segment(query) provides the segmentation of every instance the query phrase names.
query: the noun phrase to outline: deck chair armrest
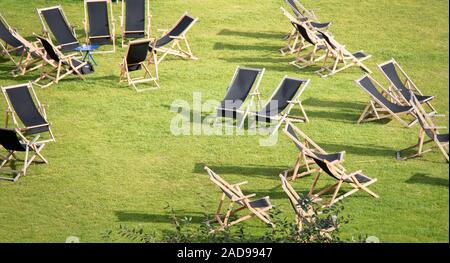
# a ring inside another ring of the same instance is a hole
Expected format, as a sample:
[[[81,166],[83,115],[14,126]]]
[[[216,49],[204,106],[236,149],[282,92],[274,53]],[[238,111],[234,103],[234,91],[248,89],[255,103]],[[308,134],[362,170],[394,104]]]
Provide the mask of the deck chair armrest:
[[[438,130],[441,129],[445,129],[448,127],[444,126],[428,126],[425,128],[430,129],[434,129]]]
[[[446,117],[446,115],[444,114],[431,114],[433,115],[428,115],[433,118],[436,117]]]
[[[27,127],[19,128],[20,131],[24,131],[36,128],[38,128],[48,126],[50,125],[47,123],[43,124],[37,125]]]
[[[358,170],[349,174],[348,175],[347,177],[350,177],[358,174],[362,174],[362,170]]]
[[[239,198],[234,198],[231,200],[236,201],[240,201],[251,198],[256,196],[256,194],[249,194],[251,195],[246,195]]]
[[[242,181],[244,182],[237,183],[232,185],[233,187],[238,186],[238,187],[245,184],[248,184],[248,181]]]
[[[172,39],[184,39],[184,37],[180,36],[168,36]]]
[[[158,32],[162,32],[164,33],[170,30],[168,29],[157,29]]]

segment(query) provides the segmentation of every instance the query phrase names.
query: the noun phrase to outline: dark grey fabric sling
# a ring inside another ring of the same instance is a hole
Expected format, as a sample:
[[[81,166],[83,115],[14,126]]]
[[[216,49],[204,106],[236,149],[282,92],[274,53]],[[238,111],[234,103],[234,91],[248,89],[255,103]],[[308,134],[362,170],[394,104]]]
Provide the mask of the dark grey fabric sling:
[[[108,9],[107,2],[87,2],[87,8],[89,19],[89,34],[90,42],[94,44],[102,45],[111,43],[110,29],[109,24],[108,13]]]
[[[64,17],[59,8],[53,8],[55,9],[42,10],[42,14],[46,21],[48,26],[52,32],[59,44],[63,45],[60,50],[64,52],[65,51],[72,51],[79,47],[80,45],[78,41],[74,35],[71,29],[64,18]]]

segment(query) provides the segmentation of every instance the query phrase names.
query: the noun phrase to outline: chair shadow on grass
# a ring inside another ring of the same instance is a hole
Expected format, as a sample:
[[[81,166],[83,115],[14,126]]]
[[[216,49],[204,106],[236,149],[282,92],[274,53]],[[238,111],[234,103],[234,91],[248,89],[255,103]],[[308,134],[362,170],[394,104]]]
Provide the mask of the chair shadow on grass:
[[[267,45],[263,44],[259,45],[245,44],[235,44],[220,42],[216,42],[213,47],[214,50],[235,50],[242,51],[247,50],[266,51],[270,51],[279,50],[281,46],[275,45]]]
[[[303,101],[303,106],[311,106],[318,107],[329,108],[333,109],[340,108],[348,110],[353,110],[359,112],[359,114],[361,113],[367,104],[368,103],[363,103],[351,101],[338,101],[324,100],[316,98],[309,98]]]
[[[145,222],[152,223],[170,223],[174,222],[169,213],[165,214],[155,214],[147,213],[139,211],[114,211],[115,215],[118,221],[123,222],[134,222],[147,223]],[[205,215],[198,213],[194,213],[190,212],[188,213],[181,211],[175,211],[175,214],[179,220],[185,217],[192,218],[192,223],[202,223],[205,219]]]
[[[260,38],[265,39],[270,38],[277,39],[281,39],[287,34],[285,33],[280,32],[276,32],[270,31],[272,32],[251,32],[239,31],[235,30],[223,29],[216,35],[227,36],[239,36],[253,38]]]
[[[437,186],[449,187],[449,180],[441,178],[432,177],[426,174],[422,173],[416,173],[408,179],[405,182],[409,184],[425,184]]]
[[[215,172],[219,174],[219,175],[224,174],[235,174],[249,176],[256,176],[261,175],[267,177],[273,177],[274,180],[279,180],[278,175],[290,167],[267,166],[257,165],[236,166],[234,165],[211,165],[203,163],[196,163],[194,167],[194,173],[205,174],[204,166],[206,165]]]
[[[369,144],[361,145],[346,145],[327,143],[322,143],[318,142],[319,145],[328,152],[335,152],[344,151],[348,154],[356,155],[361,156],[371,156],[390,157],[394,158],[397,150],[386,147],[373,145]],[[370,162],[370,160],[367,161]]]

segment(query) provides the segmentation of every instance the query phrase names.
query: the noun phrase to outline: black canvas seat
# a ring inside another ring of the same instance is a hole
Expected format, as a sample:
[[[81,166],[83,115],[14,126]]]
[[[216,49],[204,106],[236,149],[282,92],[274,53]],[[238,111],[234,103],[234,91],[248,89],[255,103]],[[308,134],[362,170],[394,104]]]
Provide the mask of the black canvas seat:
[[[411,127],[416,121],[415,116],[412,122],[408,123],[400,117],[403,115],[408,115],[413,116],[412,112],[413,110],[412,106],[402,105],[398,102],[398,100],[394,97],[377,82],[367,74],[362,77],[355,82],[369,95],[371,99],[358,120],[358,123],[376,120],[393,117],[406,127]],[[381,92],[377,89],[381,89],[383,91]],[[376,84],[378,88],[375,85]]]
[[[222,118],[231,118],[235,119],[242,118],[239,127],[242,127],[244,121],[250,109],[253,105],[255,96],[259,105],[260,99],[259,89],[259,84],[263,76],[265,70],[261,69],[245,68],[238,66],[231,81],[224,98],[221,102],[217,109],[217,117]],[[250,93],[251,93],[251,100],[245,109],[240,109],[246,100]],[[250,92],[254,86],[253,92]]]
[[[328,51],[328,48],[326,44],[322,34],[318,32],[313,31],[304,23],[300,23],[296,21],[290,21],[296,30],[303,40],[303,41],[312,46],[312,50],[305,54],[301,51],[306,48],[299,49],[297,56],[295,60],[290,62],[290,64],[298,68],[302,69],[309,66],[314,64],[316,62],[323,60],[326,56],[326,54],[319,55],[319,53],[323,53]]]
[[[310,20],[311,25],[315,28],[320,29],[325,29],[329,27],[333,23],[329,22],[322,23],[314,20],[317,20],[317,18],[313,12],[303,7],[298,1],[292,0],[285,0],[285,1],[300,21],[304,22]]]
[[[57,46],[59,50],[63,52],[72,51],[76,50],[76,48],[80,46],[80,44],[75,35],[75,32],[68,22],[61,6],[55,6],[50,8],[38,9],[38,13],[40,16],[43,27],[43,32],[50,38],[47,26],[56,40],[58,44]]]
[[[39,139],[39,135],[30,141],[25,138],[19,132],[14,129],[0,128],[0,145],[8,152],[6,156],[1,160],[0,169],[0,180],[6,180],[16,182],[21,176],[26,174],[27,169],[32,162],[37,162],[36,157],[40,158],[42,162],[47,163],[47,160],[42,156],[41,151],[46,144],[35,142]],[[15,162],[11,169],[6,169],[5,166],[12,161],[13,159]],[[15,163],[19,161],[23,161],[23,168],[18,169]],[[24,159],[20,160],[17,155],[20,153],[24,153]],[[3,174],[5,173],[12,174],[12,177],[4,177]]]
[[[106,45],[113,44],[113,49],[109,51],[95,51],[98,53],[115,52],[115,22],[113,13],[112,4],[110,0],[84,0],[85,15],[84,24],[86,36],[86,41],[90,44],[102,45]],[[108,11],[108,6],[109,8],[109,14]]]
[[[122,0],[122,10],[120,18],[121,29],[122,31],[122,44],[123,48],[126,45],[125,40],[128,39],[149,38],[151,34],[151,23],[150,4],[149,0]]]
[[[427,104],[431,111],[431,113],[436,113],[435,108],[431,105],[430,101],[434,99],[434,96],[423,95],[421,91],[417,87],[414,83],[400,66],[393,58],[391,60],[377,66],[380,67],[379,68],[390,83],[390,89],[392,89],[394,94],[398,97],[399,101],[404,105],[409,105],[409,101],[411,100],[411,91],[413,91],[416,99],[422,104]],[[402,75],[403,79],[404,80],[399,76]]]
[[[24,51],[24,48],[21,42],[13,35],[13,31],[14,31],[8,24],[0,14],[0,55],[4,54],[5,55],[15,64],[17,65],[16,59],[12,56],[14,55],[17,56],[21,56]]]

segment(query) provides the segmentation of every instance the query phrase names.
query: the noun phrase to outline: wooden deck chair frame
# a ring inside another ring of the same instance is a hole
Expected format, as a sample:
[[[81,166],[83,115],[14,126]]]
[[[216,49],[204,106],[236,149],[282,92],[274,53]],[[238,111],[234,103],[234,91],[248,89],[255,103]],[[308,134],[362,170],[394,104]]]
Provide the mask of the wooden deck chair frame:
[[[332,191],[333,193],[330,201],[323,206],[331,206],[337,202],[361,190],[376,198],[380,198],[377,194],[366,187],[378,181],[376,178],[371,178],[364,175],[361,170],[356,171],[351,173],[347,173],[344,167],[338,163],[333,163],[326,160],[319,160],[321,159],[313,154],[315,153],[309,153],[311,158],[320,159],[318,160],[322,161],[331,174],[329,174],[325,171],[323,167],[317,172],[309,191],[308,195],[312,201],[317,202],[322,201],[322,196]],[[315,189],[318,181],[320,177],[323,172],[327,173],[329,175],[338,181],[338,182],[325,187],[315,193]],[[344,183],[346,183],[354,188],[342,194],[338,195],[341,188]],[[359,176],[365,176],[369,181],[362,183],[356,178]]]
[[[297,145],[301,146],[302,150],[298,154],[294,167],[284,171],[283,173],[286,178],[292,181],[296,180],[297,178],[301,178],[316,172],[320,170],[319,168],[312,168],[315,164],[314,160],[310,158],[308,154],[313,153],[318,153],[324,155],[328,155],[328,153],[324,150],[296,126],[291,123],[290,121],[286,121],[283,131],[287,136],[291,140]],[[334,164],[343,163],[343,157],[346,151],[342,151],[339,153],[340,157]],[[298,134],[297,138],[292,135],[288,132],[289,127],[292,127],[297,136]],[[288,174],[292,171],[292,175],[289,179]],[[305,171],[301,172],[299,171],[305,167]]]
[[[284,47],[280,49],[280,52],[283,56],[289,54],[293,54],[311,46],[311,44],[306,42],[304,38],[299,34],[297,29],[294,25],[295,23],[299,23],[300,22],[285,9],[282,7],[279,9],[283,12],[284,16],[288,18],[293,27],[291,31],[287,36],[287,45]]]
[[[163,47],[157,47],[156,50],[162,53],[159,59],[159,63],[169,54],[187,59],[198,60],[197,56],[194,56],[189,43],[188,39],[186,35],[194,24],[200,19],[197,16],[192,22],[179,36],[168,36],[173,39],[171,44],[169,48]],[[168,32],[176,26],[185,16],[189,16],[188,12],[185,12],[177,21],[171,29],[158,29],[158,31],[162,32],[162,36]],[[184,43],[184,49],[182,46],[180,42]]]
[[[83,22],[85,31],[86,39],[86,43],[91,44],[93,38],[94,39],[98,39],[109,38],[111,40],[113,48],[112,50],[102,51],[94,51],[90,53],[115,53],[116,49],[115,26],[115,21],[113,12],[113,8],[112,1],[110,0],[84,0],[84,13],[85,17]],[[88,12],[88,7],[89,3],[95,3],[97,2],[102,2],[106,3],[106,6],[108,15],[108,19],[110,31],[109,35],[99,36],[90,36],[89,31],[90,33],[89,20],[90,18]]]
[[[416,97],[413,91],[411,91],[411,99],[409,103],[414,108],[414,112],[416,116],[419,120],[420,128],[418,138],[418,142],[414,145],[396,152],[396,156],[397,160],[405,160],[413,158],[420,157],[436,148],[440,150],[444,156],[447,162],[449,162],[449,142],[442,142],[438,139],[439,135],[439,130],[447,128],[444,126],[436,126],[433,119],[443,115],[436,115],[438,114],[431,115],[425,111],[422,105]],[[410,155],[402,157],[403,153],[410,150],[417,150],[416,152]],[[424,146],[430,143],[435,143],[426,150]]]
[[[47,39],[37,36],[38,39],[41,43],[43,45],[42,41],[47,41],[50,45],[58,57],[59,62],[52,59],[47,58],[47,55],[44,56],[43,59],[46,65],[50,66],[51,70],[47,71],[45,66],[41,67],[41,74],[33,83],[42,88],[46,88],[52,85],[57,83],[64,78],[73,74],[77,76],[81,80],[85,81],[85,77],[83,75],[80,70],[89,63],[87,62],[82,62],[77,66],[74,65],[72,59],[75,59],[76,54],[65,55],[60,51]],[[42,83],[40,82],[48,78],[51,81],[47,83]],[[46,55],[48,53],[44,49]]]
[[[17,51],[22,48],[24,48],[22,46],[14,47],[10,47],[7,42],[3,43],[0,39],[0,55],[4,54],[7,58],[8,57],[17,67],[18,63],[11,53]],[[1,14],[0,15],[0,23],[3,24],[6,29],[14,36],[13,32],[15,32],[15,30],[11,28],[7,22]]]
[[[259,73],[255,82],[254,87],[255,88],[252,87],[249,94],[250,98],[249,102],[246,106],[244,111],[240,110],[241,109],[236,109],[236,113],[240,113],[244,115],[238,125],[239,130],[240,129],[244,126],[245,120],[251,111],[252,108],[255,103],[254,101],[256,96],[257,101],[256,105],[258,109],[262,107],[261,102],[262,102],[261,98],[261,94],[259,90],[259,87],[265,72],[265,68],[260,69],[237,66],[235,70],[234,74],[230,83],[228,86],[230,88],[233,84],[235,80],[240,69],[246,70],[250,70],[259,71]],[[226,118],[224,117],[217,117],[215,121],[215,125],[216,124],[221,121],[220,120]],[[220,109],[222,108],[217,108]]]
[[[380,101],[362,87],[359,81],[367,77],[373,84],[374,82],[376,89],[377,87],[383,90],[379,93],[393,100],[393,103],[401,104],[396,97],[393,97],[382,85],[369,75],[365,74],[359,79],[355,81],[357,85],[361,87],[369,96],[371,98],[368,104],[364,109],[357,122],[358,124],[366,122],[388,118],[393,118],[399,121],[403,126],[408,128],[415,124],[417,120],[414,115],[412,106],[409,110],[398,113],[393,112]],[[408,123],[400,117],[403,115],[410,115],[414,117],[414,120]]]
[[[33,86],[32,82],[29,82],[27,86],[28,90],[29,90],[33,100],[36,108],[41,115],[47,122],[45,125],[29,126],[28,127],[20,124],[19,117],[14,109],[12,104],[6,91],[9,89],[19,88],[24,86],[24,84],[12,85],[14,86],[1,87],[1,89],[7,105],[5,121],[5,127],[9,127],[9,120],[11,119],[14,126],[19,133],[24,137],[23,133],[30,129],[37,128],[44,126],[48,127],[49,138],[38,141],[36,143],[41,143],[54,142],[56,141],[53,133],[51,128],[51,124],[48,122],[47,113],[45,108],[46,104],[42,104],[38,98]]]
[[[71,26],[69,22],[61,5],[56,5],[58,6],[54,6],[45,8],[36,9],[40,20],[42,25],[42,32],[45,37],[50,41],[50,43],[57,47],[58,50],[63,48],[65,46],[71,45],[79,43],[77,40],[77,42],[67,43],[59,43],[56,46],[53,42],[50,32],[47,27],[45,19],[42,13],[44,11],[54,9],[58,9],[62,16],[66,24],[66,27],[70,29],[72,33],[74,38],[77,39],[76,31],[75,30],[76,26]]]
[[[293,0],[291,1],[295,4],[295,8],[294,6],[290,6],[292,5],[286,1],[286,5],[287,4],[292,8],[294,8],[298,10],[301,14],[302,15],[307,18],[314,21],[317,21],[318,19],[316,15],[313,10],[308,9],[302,4],[297,0]]]
[[[404,97],[404,96],[396,87],[389,76],[382,70],[382,67],[386,65],[391,63],[394,65],[395,69],[398,69],[397,73],[400,72],[403,76],[405,78],[404,83],[405,87],[414,92],[414,94],[419,94],[417,95],[423,96],[423,94],[412,80],[406,73],[403,69],[395,59],[391,58],[392,59],[382,64],[378,64],[378,67],[382,73],[386,78],[389,81],[390,85],[388,89],[392,94],[398,98],[400,103],[402,103],[402,105],[410,105],[408,99]],[[437,112],[435,108],[434,108],[431,103],[428,99],[425,103],[430,109],[433,114]]]
[[[46,144],[38,142],[40,135],[36,135],[32,140],[28,140],[17,128],[16,133],[22,141],[25,147],[25,151],[24,158],[20,159],[17,155],[17,151],[13,150],[7,150],[8,152],[6,156],[1,159],[3,159],[0,164],[0,173],[7,173],[14,174],[14,177],[8,177],[0,176],[0,180],[4,180],[13,182],[17,182],[21,176],[25,176],[29,166],[33,163],[48,163],[48,162],[41,152]],[[4,169],[3,167],[7,164],[13,160],[14,162],[21,161],[23,162],[23,166],[20,170],[14,169]],[[30,152],[34,153],[30,157]],[[36,160],[38,157],[40,161]]]
[[[127,39],[126,34],[129,33],[144,33],[144,38],[150,38],[151,36],[151,20],[152,16],[150,10],[150,0],[145,0],[147,17],[147,25],[144,30],[145,31],[126,31],[126,27],[125,23],[126,19],[126,14],[125,9],[126,11],[126,5],[125,0],[121,0],[121,10],[120,23],[122,38],[122,47],[127,47],[125,39]]]
[[[274,229],[275,225],[271,221],[270,217],[267,212],[272,208],[268,196],[256,201],[262,200],[268,202],[268,206],[261,208],[252,207],[250,198],[255,197],[255,194],[245,195],[242,191],[240,187],[248,182],[244,181],[236,184],[230,184],[223,179],[209,168],[206,165],[204,168],[208,174],[211,181],[223,191],[213,220],[212,220],[207,223],[219,222],[219,227],[210,231],[213,232],[222,231],[234,225],[249,219],[256,217],[265,223],[272,226]],[[246,209],[247,209],[249,213],[231,221],[231,217],[237,213]],[[222,215],[222,209],[224,206],[225,200],[228,195],[230,201],[229,205],[224,215]],[[234,208],[235,204],[239,206],[238,208]]]
[[[43,57],[45,57],[45,52],[43,48],[39,46],[40,41],[31,42],[26,39],[16,32],[13,32],[14,37],[22,43],[24,47],[24,51],[21,56],[17,65],[16,69],[12,70],[11,74],[15,77],[20,75],[24,75],[29,72],[36,70],[44,66],[45,64]]]
[[[137,40],[129,42],[126,54],[120,65],[120,70],[119,83],[123,82],[126,80],[129,86],[132,86],[136,92],[141,92],[149,90],[159,89],[160,87],[158,82],[159,78],[158,67],[158,60],[154,45],[150,52],[150,57],[148,54],[146,60],[136,64],[128,64],[127,59],[129,51],[132,45],[137,44],[146,43],[150,43],[150,39],[145,39],[143,40]],[[132,78],[132,77],[128,68],[130,66],[135,66],[140,64],[144,71],[144,76],[140,77]],[[155,87],[145,88],[142,89],[137,87],[135,84],[144,83],[147,82],[153,82],[155,85]],[[153,64],[155,68],[155,75],[151,74],[150,65]]]
[[[342,45],[335,40],[332,36],[325,32],[321,32],[325,43],[327,47],[327,51],[321,67],[322,68],[315,72],[323,78],[334,75],[335,74],[353,66],[357,66],[367,73],[371,74],[373,72],[366,66],[362,62],[372,57],[369,55],[365,54],[363,50],[358,51],[353,53],[347,50],[345,45]],[[327,63],[328,59],[332,59],[333,61],[329,66]],[[363,56],[360,58],[357,57],[358,54]],[[344,64],[341,67],[340,64]]]
[[[309,119],[303,106],[300,97],[309,85],[310,81],[309,79],[307,80],[289,77],[285,75],[279,84],[270,97],[267,103],[270,103],[287,78],[303,82],[302,86],[299,89],[295,95],[288,103],[287,107],[281,113],[276,116],[259,115],[254,112],[250,112],[249,116],[253,115],[272,120],[278,121],[278,122],[270,135],[274,135],[277,132],[279,128],[285,121],[296,122],[309,122]],[[290,112],[295,105],[298,105],[301,112],[303,116],[289,116]]]
[[[310,46],[314,46],[312,50],[305,54],[301,53],[304,49],[297,49],[296,59],[290,62],[289,64],[301,69],[305,68],[314,64],[317,62],[322,60],[326,58],[326,54],[319,55],[319,51],[323,50],[327,51],[326,46],[325,40],[319,38],[313,29],[312,30],[309,24],[305,22],[298,22],[293,21],[292,23],[303,40],[309,43]],[[297,27],[300,27],[304,29],[306,34],[304,37]],[[309,37],[309,40],[305,39]]]
[[[304,223],[310,223],[312,219],[311,217],[313,213],[312,207],[308,207],[305,212],[305,210],[300,203],[300,197],[284,175],[280,174],[279,176],[281,180],[282,184],[281,183],[282,188],[288,197],[291,205],[293,207],[295,214],[295,223],[298,231],[302,231]],[[327,228],[321,229],[319,231],[321,235],[330,238],[330,232],[334,231],[336,228],[332,226]]]

